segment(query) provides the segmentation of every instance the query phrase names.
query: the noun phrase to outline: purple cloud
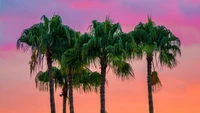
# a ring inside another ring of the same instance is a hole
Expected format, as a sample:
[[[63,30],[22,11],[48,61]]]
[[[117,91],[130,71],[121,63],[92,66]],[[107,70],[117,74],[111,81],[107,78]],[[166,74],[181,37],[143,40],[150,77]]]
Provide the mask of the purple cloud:
[[[195,17],[200,17],[200,3],[194,3],[190,1],[186,0],[183,0],[179,2],[179,7],[181,14],[182,14],[186,17],[190,16]]]
[[[86,31],[92,20],[97,19],[95,20],[103,21],[108,14],[115,22],[119,22],[126,33],[127,31],[133,30],[134,26],[141,21],[146,22],[148,14],[151,14],[154,21],[158,24],[164,25],[171,30],[180,37],[184,44],[188,45],[193,44],[200,44],[197,31],[200,31],[199,15],[200,7],[195,1],[191,2],[184,0],[166,0],[139,0],[102,0],[100,1],[82,0],[33,0],[29,1],[25,0],[2,0],[0,4],[3,4],[0,8],[0,46],[15,45],[16,41],[20,35],[23,30],[40,21],[40,17],[44,14],[50,17],[55,13],[61,15],[63,20],[63,23],[79,31],[84,32]],[[185,28],[194,28],[196,31],[191,31],[186,34],[182,35],[182,31],[178,29],[174,29],[174,26],[181,26]],[[193,36],[189,42],[187,36]]]
[[[133,12],[141,13],[147,15],[151,15],[162,16],[167,14],[167,11],[163,9],[162,10],[162,5],[165,4],[169,4],[169,2],[165,0],[133,0],[135,1],[131,0],[120,0],[121,3],[125,5],[123,6],[127,6],[128,9]]]

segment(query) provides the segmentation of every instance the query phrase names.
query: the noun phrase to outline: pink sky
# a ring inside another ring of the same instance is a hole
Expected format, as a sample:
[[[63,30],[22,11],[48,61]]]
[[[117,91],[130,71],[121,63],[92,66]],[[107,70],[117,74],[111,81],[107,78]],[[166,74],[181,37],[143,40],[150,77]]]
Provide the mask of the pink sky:
[[[115,22],[119,22],[125,32],[131,31],[140,21],[146,22],[147,18],[147,15],[151,15],[153,20],[159,25],[164,25],[180,38],[182,43],[182,56],[178,59],[180,63],[176,68],[171,70],[167,68],[159,71],[162,82],[164,87],[158,92],[154,94],[155,113],[200,113],[199,104],[200,106],[200,83],[200,69],[199,71],[200,63],[200,0],[150,0],[98,0],[94,1],[88,0],[34,0],[30,1],[24,0],[1,0],[0,3],[0,113],[49,113],[49,93],[45,92],[40,92],[35,87],[34,78],[30,78],[28,62],[30,57],[30,53],[23,53],[23,51],[16,51],[15,44],[23,29],[27,28],[40,21],[40,17],[44,14],[50,17],[55,13],[61,15],[64,23],[77,30],[81,31],[82,33],[86,32],[87,28],[94,19],[101,21],[105,19],[106,15],[109,15]],[[130,81],[121,82],[119,79],[115,78],[114,74],[110,71],[108,74],[108,85],[106,88],[106,106],[108,113],[131,113],[135,112],[140,113],[148,113],[146,74],[146,61],[133,61],[133,68],[136,75],[136,78]],[[98,113],[100,108],[99,95],[94,93],[88,94],[82,94],[75,92],[74,97],[75,113]],[[58,90],[55,95],[57,112],[61,113],[62,109],[62,100],[59,96],[60,91]]]

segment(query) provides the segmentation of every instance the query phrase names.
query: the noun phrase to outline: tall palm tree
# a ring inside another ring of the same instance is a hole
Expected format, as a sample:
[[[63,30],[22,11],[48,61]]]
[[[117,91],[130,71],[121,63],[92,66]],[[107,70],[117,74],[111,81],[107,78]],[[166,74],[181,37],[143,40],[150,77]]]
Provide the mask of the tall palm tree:
[[[180,45],[181,43],[178,37],[177,37],[169,30],[166,27],[162,26],[156,26],[156,24],[152,21],[150,17],[148,17],[148,22],[146,23],[139,23],[135,28],[133,32],[135,41],[140,49],[138,50],[141,50],[140,53],[144,53],[146,57],[147,63],[147,75],[148,91],[149,109],[149,113],[154,113],[153,101],[152,92],[152,85],[156,84],[155,83],[155,81],[153,82],[152,83],[152,79],[154,80],[155,75],[157,75],[157,73],[156,71],[152,72],[152,65],[155,61],[157,65],[158,64],[160,64],[162,66],[166,66],[170,68],[175,68],[173,67],[177,66],[178,62],[176,59],[177,54],[178,55],[181,55]],[[160,81],[156,78],[157,83],[158,82]],[[141,56],[144,54],[140,54]]]
[[[120,35],[122,32],[119,23],[113,23],[113,21],[108,17],[107,16],[104,22],[98,22],[97,20],[93,20],[92,23],[90,27],[90,32],[88,35],[90,38],[87,43],[83,44],[83,49],[82,54],[83,52],[83,57],[85,57],[89,60],[86,61],[93,62],[97,62],[100,64],[101,74],[100,96],[100,104],[101,106],[100,113],[106,113],[105,102],[105,91],[106,71],[109,66],[113,71],[114,71],[117,76],[117,77],[128,78],[132,76],[134,75],[133,74],[131,66],[125,61],[124,57],[123,57],[125,53],[123,47],[122,37]],[[127,76],[130,75],[132,75],[131,76]]]
[[[81,42],[78,38],[85,37],[85,35],[80,35],[79,31],[74,34],[75,35],[71,42],[71,47],[70,47],[63,53],[61,61],[61,70],[64,74],[68,75],[66,79],[68,80],[69,97],[70,109],[70,113],[74,113],[73,95],[73,76],[79,76],[77,73],[81,75],[82,71],[89,68],[86,68],[87,63],[86,60],[84,60],[81,53],[82,51],[82,43],[86,42],[85,41],[85,40]]]
[[[55,15],[50,19],[43,15],[41,18],[42,22],[35,24],[29,28],[24,30],[20,38],[18,39],[17,44],[17,49],[22,49],[26,52],[30,47],[32,52],[30,64],[30,71],[32,74],[32,71],[39,69],[37,68],[43,65],[44,55],[46,58],[48,69],[49,80],[50,96],[50,101],[51,113],[56,113],[54,95],[54,84],[52,72],[52,63],[55,58],[58,59],[61,59],[61,57],[59,58],[58,57],[59,54],[63,53],[64,48],[66,48],[69,42],[63,40],[67,40],[70,39],[70,33],[74,30],[72,30],[68,27],[63,25],[61,17],[59,15]]]
[[[69,37],[68,39],[68,43],[66,44],[69,44],[65,47],[68,47],[63,50],[65,51],[62,51],[62,54],[57,54],[57,56],[60,66],[61,64],[62,73],[66,74],[64,75],[69,75],[67,76],[65,76],[65,83],[63,88],[62,97],[63,95],[63,112],[66,113],[66,108],[65,109],[64,107],[66,107],[66,99],[67,101],[68,91],[69,93],[70,113],[74,113],[73,95],[73,80],[72,75],[71,73],[67,73],[67,69],[63,63],[61,63],[66,61],[63,61],[63,54],[66,53],[70,52],[70,50],[74,48],[75,43],[78,37],[79,39],[80,35],[80,32],[78,32],[74,30],[71,29],[69,33],[70,33],[68,37]],[[77,54],[73,56],[71,56],[68,58],[66,59],[72,58],[81,53],[77,52]],[[74,65],[76,65],[75,63]]]
[[[61,62],[61,67],[62,73],[66,74],[67,75],[68,75],[67,79],[68,79],[69,97],[70,109],[70,113],[74,113],[73,95],[73,76],[74,76],[76,72],[80,71],[81,65],[82,65],[80,61],[77,58],[78,55],[75,53],[75,49],[73,48],[72,48],[68,50],[63,54]]]
[[[93,72],[87,69],[86,69],[79,71],[82,73],[76,73],[75,77],[74,75],[73,78],[73,85],[75,89],[80,90],[81,90],[86,93],[89,92],[95,91],[97,92],[100,85],[100,74],[97,72]],[[63,94],[59,95],[63,97],[63,113],[67,113],[66,112],[67,99],[69,90],[68,85],[68,81],[66,81],[66,77],[67,75],[62,74],[59,68],[53,67],[53,76],[55,84],[55,88],[57,88],[59,85],[60,89],[62,86],[62,93]],[[36,87],[41,91],[48,91],[49,87],[48,82],[49,80],[48,75],[48,71],[43,72],[41,71],[39,72],[38,72],[36,77],[35,78]]]

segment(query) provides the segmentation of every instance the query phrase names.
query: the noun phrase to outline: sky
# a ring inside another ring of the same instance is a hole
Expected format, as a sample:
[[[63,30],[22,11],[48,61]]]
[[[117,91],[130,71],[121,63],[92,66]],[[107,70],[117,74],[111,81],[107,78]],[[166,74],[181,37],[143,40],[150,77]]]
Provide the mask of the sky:
[[[35,89],[34,77],[30,77],[28,64],[30,57],[30,53],[16,50],[16,42],[24,29],[28,28],[34,24],[40,22],[40,18],[43,14],[50,18],[55,14],[58,14],[62,17],[63,23],[83,33],[86,32],[88,27],[93,20],[103,21],[108,15],[115,22],[119,22],[121,25],[124,32],[130,32],[140,22],[147,22],[147,15],[151,15],[153,21],[158,25],[164,25],[174,33],[182,42],[181,48],[182,52],[182,56],[177,58],[179,62],[179,65],[173,69],[164,68],[159,71],[159,76],[161,79],[163,86],[161,90],[153,94],[154,99],[155,113],[200,113],[199,104],[200,106],[200,75],[200,69],[199,71],[200,63],[200,0],[118,0],[0,0],[0,113],[49,113],[49,92],[40,92],[36,87]],[[112,71],[107,74],[108,84],[106,87],[106,108],[109,113],[134,113],[132,112],[144,113],[148,112],[147,96],[146,69],[146,60],[140,61],[133,61],[132,65],[135,73],[135,79],[123,82],[116,78]],[[100,103],[99,94],[93,93],[86,94],[75,91],[74,96],[75,113],[98,113],[100,108]],[[60,90],[57,90],[55,94],[56,102],[56,109],[58,113],[62,112],[62,98],[59,98]]]

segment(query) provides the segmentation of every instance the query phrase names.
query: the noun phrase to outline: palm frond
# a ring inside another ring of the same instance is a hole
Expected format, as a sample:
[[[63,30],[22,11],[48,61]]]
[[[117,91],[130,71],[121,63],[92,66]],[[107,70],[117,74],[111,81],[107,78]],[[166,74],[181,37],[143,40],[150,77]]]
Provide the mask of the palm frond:
[[[158,76],[158,72],[157,71],[153,71],[151,75],[152,79],[152,88],[153,92],[157,92],[158,91],[162,88],[162,84]]]
[[[122,79],[123,80],[124,79],[128,79],[132,77],[134,77],[134,75],[131,65],[122,59],[122,58],[114,56],[111,56],[112,61],[111,65],[110,65],[112,69],[117,76],[118,77]]]
[[[167,53],[169,52],[162,51],[159,55],[159,59],[161,66],[166,66],[170,68],[173,68],[177,66],[178,65],[178,61],[175,59],[175,55],[171,54],[173,53]]]
[[[49,87],[49,78],[48,71],[42,72],[43,71],[39,71],[36,76],[35,79],[36,88],[37,88],[41,91],[48,91]],[[59,86],[60,89],[62,85],[63,86],[65,82],[65,75],[61,74],[60,68],[59,70],[57,67],[52,67],[52,72],[54,80],[54,86],[56,90]]]
[[[73,82],[74,88],[78,90],[78,91],[82,91],[85,92],[85,93],[94,91],[97,92],[99,88],[100,84],[100,79],[101,75],[97,72],[91,72],[86,69],[81,70],[83,71],[74,74],[73,78]]]

